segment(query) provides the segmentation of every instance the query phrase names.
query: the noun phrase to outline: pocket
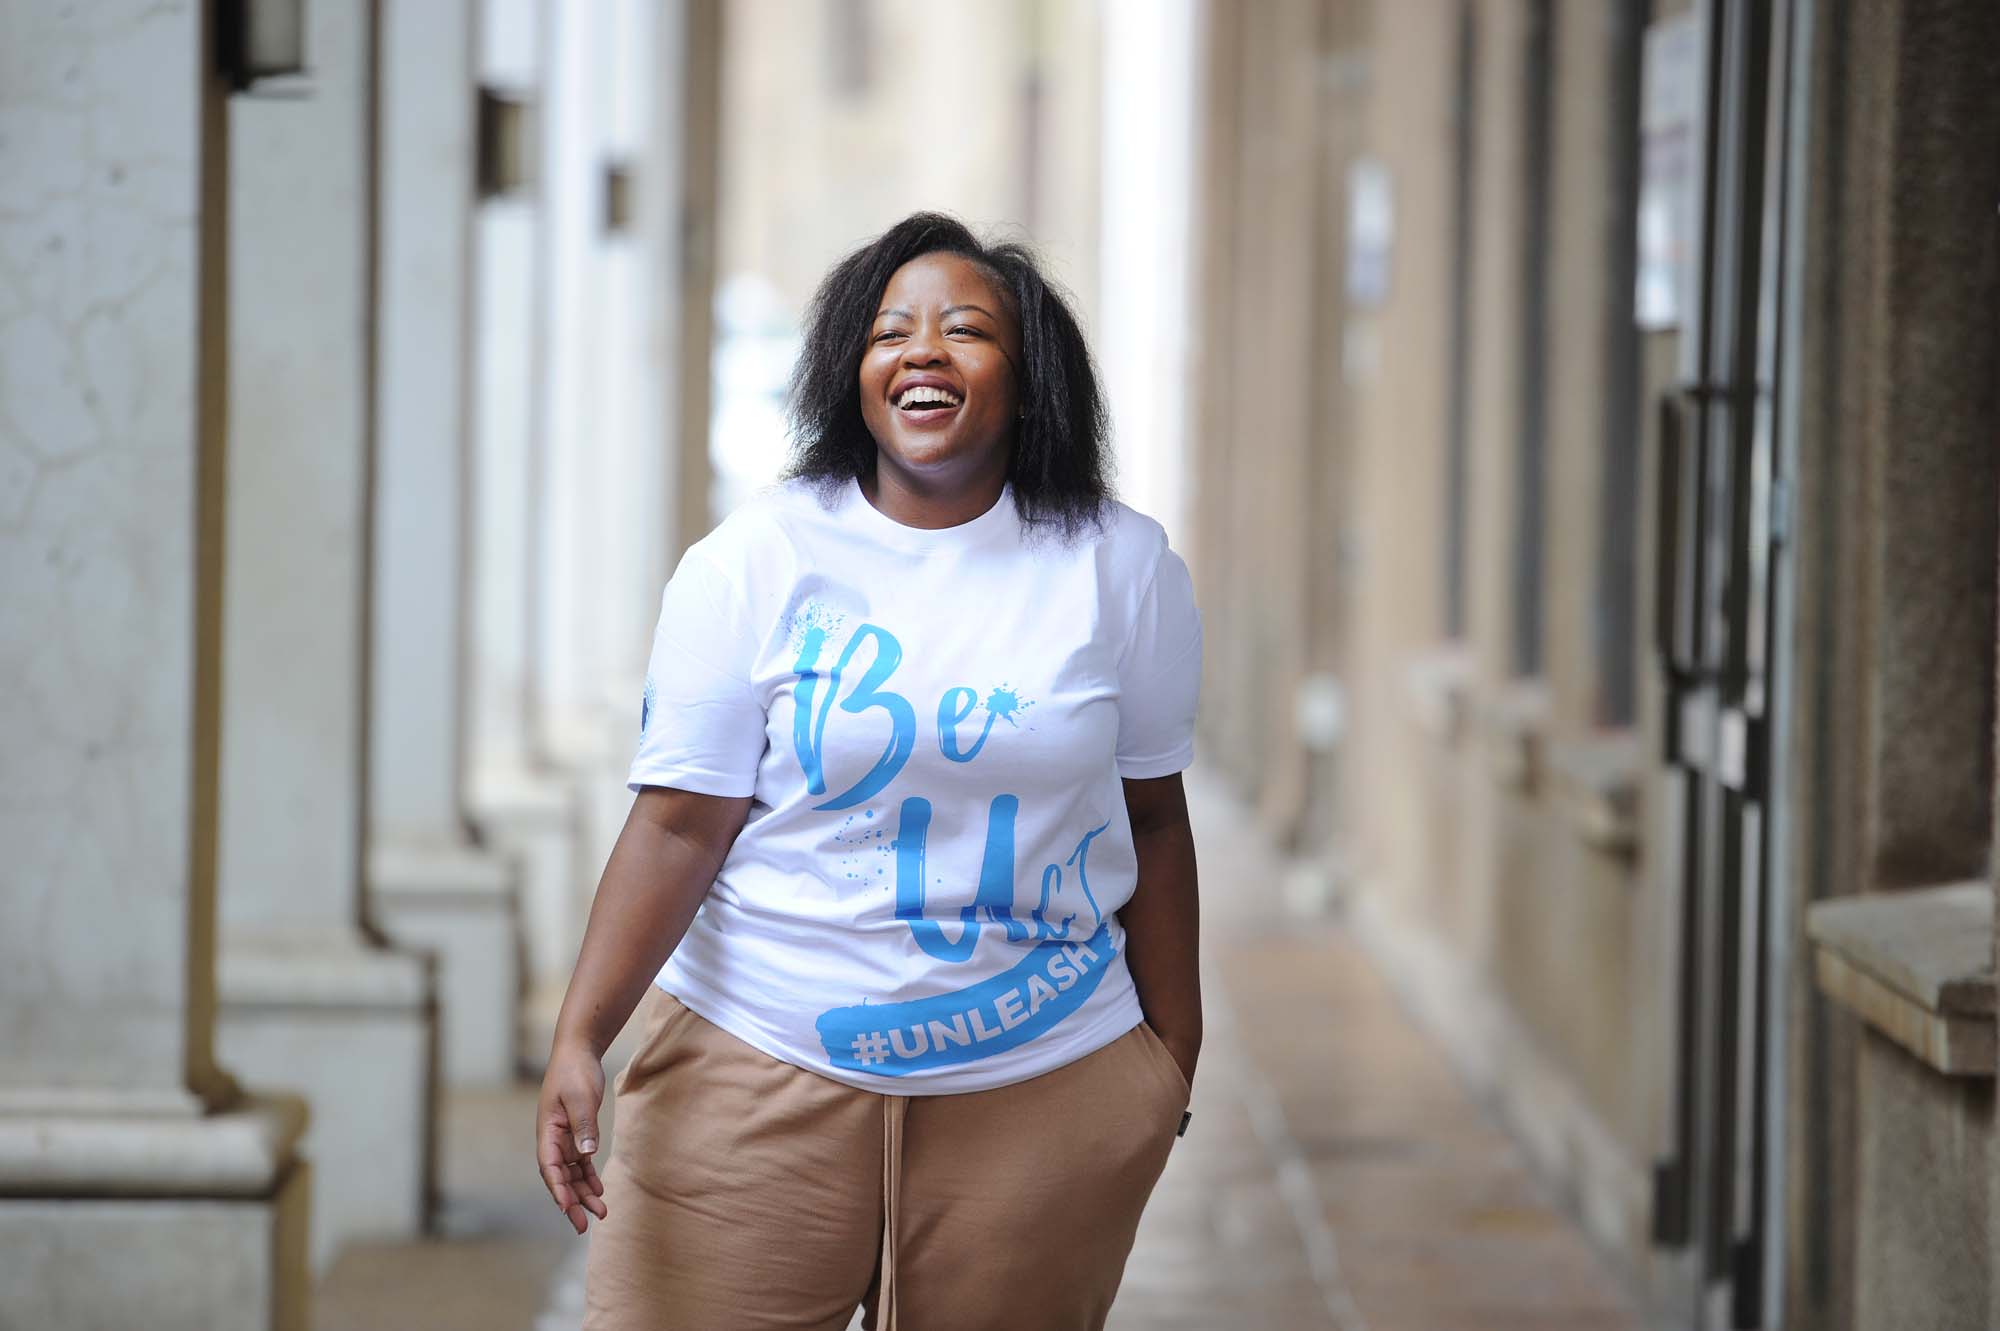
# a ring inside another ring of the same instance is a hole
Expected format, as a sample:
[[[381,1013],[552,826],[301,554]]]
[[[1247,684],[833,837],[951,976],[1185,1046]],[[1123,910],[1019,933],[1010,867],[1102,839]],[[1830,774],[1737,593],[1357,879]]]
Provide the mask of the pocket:
[[[1191,1084],[1172,1053],[1149,1023],[1142,1019],[1139,1028],[1144,1034],[1145,1041],[1150,1045],[1156,1062],[1162,1066],[1169,1085],[1177,1096],[1179,1104],[1184,1107],[1191,1097]]]
[[[656,986],[650,987],[647,999],[642,1002],[642,1030],[632,1054],[613,1082],[613,1095],[624,1094],[630,1085],[643,1080],[662,1065],[668,1055],[666,1043],[689,1011],[677,998]]]

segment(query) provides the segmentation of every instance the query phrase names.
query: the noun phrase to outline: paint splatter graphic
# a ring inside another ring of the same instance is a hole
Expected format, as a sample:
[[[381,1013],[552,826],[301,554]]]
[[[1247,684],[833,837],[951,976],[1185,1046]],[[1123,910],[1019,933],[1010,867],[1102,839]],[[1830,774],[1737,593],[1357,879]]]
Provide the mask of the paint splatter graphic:
[[[982,706],[995,718],[1004,720],[1018,729],[1022,726],[1019,717],[1034,706],[1034,700],[1022,698],[1016,688],[1010,684],[1003,683],[990,690]]]
[[[867,821],[856,827],[857,818],[874,821],[875,809],[866,808],[856,813],[850,813],[832,835],[831,840],[845,849],[839,861],[845,878],[865,882],[882,877],[894,851],[894,844],[881,824],[869,826]],[[886,889],[890,884],[886,881],[877,885]]]
[[[825,639],[830,639],[837,635],[846,618],[845,614],[816,599],[808,599],[791,616],[788,627],[787,642],[795,651],[803,647],[809,635],[816,631]]]

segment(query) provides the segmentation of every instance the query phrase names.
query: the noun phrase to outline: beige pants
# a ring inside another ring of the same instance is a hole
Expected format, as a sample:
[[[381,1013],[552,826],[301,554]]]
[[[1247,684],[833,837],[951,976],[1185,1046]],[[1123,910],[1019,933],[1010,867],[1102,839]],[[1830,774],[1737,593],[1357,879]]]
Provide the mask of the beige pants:
[[[860,1305],[872,1331],[1068,1331],[1102,1327],[1120,1281],[1143,1207],[1168,1158],[1190,1092],[1169,1051],[1144,1024],[1099,1051],[1028,1081],[984,1092],[902,1097],[859,1090],[764,1055],[654,988],[644,1002],[641,1046],[616,1081],[613,1157],[602,1173],[607,1217],[590,1227],[584,1331],[729,1331],[770,1328],[844,1330]]]

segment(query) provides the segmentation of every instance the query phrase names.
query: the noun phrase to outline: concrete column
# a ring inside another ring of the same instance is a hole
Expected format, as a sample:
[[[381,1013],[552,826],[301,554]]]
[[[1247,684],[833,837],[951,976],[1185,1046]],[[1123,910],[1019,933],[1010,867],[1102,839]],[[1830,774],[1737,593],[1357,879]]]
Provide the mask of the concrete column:
[[[719,511],[712,499],[718,480],[710,453],[711,381],[715,295],[720,269],[723,28],[722,0],[678,0],[658,29],[658,99],[653,108],[653,142],[659,161],[651,187],[641,191],[642,211],[650,198],[657,213],[645,224],[664,283],[662,372],[668,381],[669,512],[673,522],[660,567],[668,575],[687,546],[711,529]]]
[[[381,10],[378,325],[368,830],[369,889],[377,920],[395,941],[437,954],[442,1078],[453,1085],[501,1085],[514,1074],[514,1024],[520,985],[515,869],[507,859],[473,844],[465,818],[462,786],[467,610],[466,514],[469,496],[468,414],[475,137],[475,0],[386,0]]]
[[[606,269],[614,239],[606,229],[607,122],[619,72],[611,57],[611,7],[555,5],[543,10],[545,69],[540,162],[542,219],[540,281],[548,335],[536,371],[541,378],[531,537],[534,554],[529,702],[533,743],[543,756],[566,769],[581,765],[593,749],[590,680],[604,598],[592,584],[606,572],[595,559],[612,525],[595,486],[618,451],[610,436],[618,424],[617,404],[605,395],[605,366],[619,354],[623,329],[611,324],[623,307],[609,296]]]
[[[236,169],[231,184],[230,403],[220,856],[222,938],[220,1048],[247,1076],[300,1088],[315,1107],[306,1147],[322,1170],[312,1203],[311,1258],[317,1274],[349,1239],[414,1236],[425,1220],[432,1167],[434,1005],[430,958],[389,948],[372,926],[363,887],[373,304],[374,4],[308,5],[308,74],[292,85],[237,98],[230,110]]]
[[[672,165],[652,140],[670,124],[655,106],[672,100],[684,74],[672,52],[661,50],[660,29],[675,27],[676,9],[641,0],[620,0],[598,11],[589,35],[594,99],[590,145],[597,162],[599,198],[619,179],[625,205],[600,212],[590,250],[590,320],[600,339],[583,384],[584,396],[595,403],[597,456],[579,486],[577,579],[568,590],[581,613],[564,645],[584,652],[574,663],[576,735],[587,747],[576,755],[582,823],[580,906],[573,918],[577,944],[598,877],[633,803],[624,781],[636,739],[645,665],[671,541],[681,534],[672,516],[674,435],[668,409],[677,388],[669,371],[678,277],[675,244],[682,230]],[[706,433],[694,445],[706,454]]]
[[[1315,137],[1292,130],[1313,123],[1319,80],[1319,15],[1310,4],[1289,0],[1259,6],[1210,6],[1206,21],[1215,45],[1204,73],[1203,190],[1226,193],[1229,200],[1211,199],[1197,230],[1198,244],[1211,249],[1209,285],[1197,293],[1211,317],[1203,321],[1205,366],[1195,415],[1208,438],[1253,442],[1254,466],[1239,449],[1217,447],[1199,467],[1202,490],[1193,526],[1204,562],[1204,614],[1214,657],[1208,677],[1219,686],[1204,693],[1208,756],[1252,798],[1262,826],[1291,841],[1303,808],[1305,765],[1294,717],[1304,666],[1311,387],[1322,370],[1314,358],[1315,221],[1320,189]],[[1247,341],[1216,329],[1259,329]],[[1234,200],[1258,201],[1243,211]]]
[[[631,101],[630,67],[619,55],[640,59],[620,21],[631,17],[627,5],[556,5],[543,10],[542,222],[538,276],[547,335],[536,371],[540,385],[530,525],[531,567],[528,717],[531,749],[570,790],[578,834],[570,877],[543,902],[542,966],[531,985],[526,1025],[530,1056],[545,1048],[580,942],[597,876],[630,798],[621,781],[605,789],[615,763],[613,735],[630,735],[608,715],[606,658],[609,616],[630,566],[622,556],[630,523],[617,486],[631,482],[632,380],[626,365],[639,336],[630,316],[648,293],[621,289],[633,265],[629,221],[613,216],[613,172],[629,172],[631,158],[612,125],[621,100]]]
[[[661,6],[628,2],[586,12],[523,0],[484,0],[479,78],[490,87],[532,102],[542,149],[530,189],[481,200],[475,222],[473,431],[469,792],[473,819],[489,842],[519,857],[526,979],[520,1053],[538,1063],[572,969],[596,879],[631,800],[623,786],[659,586],[686,543],[707,529],[709,469],[706,454],[708,307],[712,288],[718,14],[711,0]],[[614,178],[630,211],[610,208]]]
[[[572,969],[581,927],[572,923],[587,890],[579,847],[580,817],[573,780],[540,752],[529,723],[536,626],[534,526],[541,361],[550,338],[539,277],[546,179],[480,199],[474,222],[472,444],[473,464],[470,557],[471,613],[467,790],[471,817],[483,840],[517,860],[521,867],[520,908],[529,1010],[547,1009]],[[478,76],[486,88],[527,105],[530,120],[540,121],[544,51],[541,0],[481,0]],[[546,1056],[546,1042],[523,1034],[516,1049],[532,1062]],[[523,1014],[517,1029],[542,1027]]]
[[[1207,313],[1229,309],[1236,283],[1235,249],[1244,221],[1238,206],[1238,103],[1247,11],[1219,0],[1203,0],[1197,11],[1196,70],[1197,92],[1190,247],[1194,253],[1189,304]],[[1233,631],[1230,556],[1235,544],[1229,502],[1234,475],[1230,449],[1209,442],[1234,437],[1232,385],[1226,341],[1214,335],[1208,320],[1196,320],[1190,330],[1189,436],[1196,442],[1189,466],[1191,489],[1188,499],[1189,564],[1209,641],[1226,642]],[[1204,760],[1236,775],[1234,757],[1238,720],[1233,670],[1224,664],[1223,652],[1205,649],[1201,725]]]
[[[1523,409],[1521,310],[1527,298],[1522,256],[1530,206],[1526,163],[1527,113],[1524,78],[1531,12],[1525,0],[1476,7],[1475,125],[1473,275],[1471,326],[1468,506],[1468,638],[1485,687],[1509,679],[1518,511],[1520,431]]]
[[[1187,197],[1194,184],[1192,150],[1196,17],[1194,0],[1115,0],[1103,9],[1101,229],[1095,249],[1101,256],[1097,308],[1127,311],[1129,337],[1098,338],[1096,346],[1113,423],[1124,499],[1164,522],[1177,549],[1187,550],[1188,428],[1191,311],[1188,219],[1184,210],[1160,204]]]
[[[1237,75],[1242,11],[1217,0],[1201,0],[1195,11],[1195,107],[1189,245],[1192,255],[1189,277],[1189,306],[1204,312],[1223,309],[1230,299],[1234,274],[1229,254],[1239,222],[1235,184]],[[1190,445],[1185,515],[1188,563],[1209,635],[1226,632],[1227,555],[1232,543],[1226,505],[1230,450],[1212,442],[1231,437],[1227,428],[1230,400],[1225,353],[1202,320],[1189,321],[1187,429]],[[1203,697],[1199,721],[1204,760],[1214,762],[1234,720],[1221,687],[1229,675],[1205,649]]]
[[[714,230],[719,23],[710,3],[656,5],[647,0],[619,0],[589,32],[598,97],[593,140],[602,159],[625,175],[630,213],[598,236],[591,250],[593,320],[601,338],[584,394],[596,400],[599,455],[577,491],[586,497],[573,598],[591,602],[575,629],[589,649],[579,665],[576,716],[587,733],[588,748],[576,754],[582,814],[582,895],[574,921],[579,941],[590,895],[633,800],[624,783],[637,737],[640,697],[662,587],[684,547],[709,530],[708,389],[713,266],[708,250]],[[563,437],[552,421],[550,439]]]
[[[307,1168],[295,1152],[307,1109],[295,1096],[248,1097],[214,1059],[217,778],[224,434],[227,138],[208,7],[100,3],[60,13],[33,0],[0,0],[0,326],[0,652],[0,842],[7,850],[0,900],[0,1216],[0,1325],[144,1326],[162,1331],[304,1327]]]

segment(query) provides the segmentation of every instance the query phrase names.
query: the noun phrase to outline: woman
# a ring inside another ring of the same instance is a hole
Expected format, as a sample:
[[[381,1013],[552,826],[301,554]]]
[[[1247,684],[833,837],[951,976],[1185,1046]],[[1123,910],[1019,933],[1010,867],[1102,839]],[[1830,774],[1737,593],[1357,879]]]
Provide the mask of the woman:
[[[1077,321],[1019,245],[984,245],[952,218],[920,212],[839,263],[816,294],[792,389],[795,448],[787,473],[687,550],[663,595],[630,783],[638,798],[605,868],[555,1035],[537,1115],[537,1151],[546,1187],[580,1234],[597,1218],[586,1274],[586,1328],[846,1327],[859,1304],[873,1329],[1101,1327],[1148,1197],[1181,1126],[1201,1041],[1195,859],[1180,775],[1191,759],[1202,633],[1187,571],[1158,524],[1110,496],[1102,403]],[[605,1050],[644,995],[651,1001],[637,1050],[618,1079],[618,1151],[602,1182],[594,1168]]]

